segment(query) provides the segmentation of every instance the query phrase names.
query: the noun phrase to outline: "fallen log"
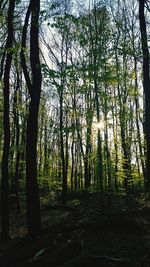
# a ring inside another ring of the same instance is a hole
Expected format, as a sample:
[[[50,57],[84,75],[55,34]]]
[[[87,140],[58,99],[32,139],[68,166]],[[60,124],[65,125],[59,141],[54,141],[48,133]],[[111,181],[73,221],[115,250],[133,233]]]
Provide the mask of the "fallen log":
[[[41,266],[45,267],[49,267],[49,266],[53,267],[57,267],[63,265],[63,264],[71,259],[76,257],[82,253],[82,246],[80,241],[76,240],[72,240],[68,241],[63,245],[62,246],[51,253],[48,253],[48,248],[42,251],[37,252],[36,255],[26,262],[21,263],[18,265],[16,266],[21,267],[41,267]],[[43,251],[44,255],[42,255],[42,253]]]
[[[125,259],[115,258],[107,256],[99,256],[89,255],[83,254],[67,262],[60,267],[84,267],[82,266],[91,267],[120,267],[131,267],[130,263],[129,261]]]

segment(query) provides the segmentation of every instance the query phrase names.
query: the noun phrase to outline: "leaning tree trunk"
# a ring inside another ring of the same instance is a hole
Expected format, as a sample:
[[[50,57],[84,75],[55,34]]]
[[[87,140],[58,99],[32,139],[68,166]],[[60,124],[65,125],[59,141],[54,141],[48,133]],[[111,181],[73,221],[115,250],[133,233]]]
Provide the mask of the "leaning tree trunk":
[[[15,0],[10,0],[9,2],[8,15],[7,21],[8,25],[8,34],[6,44],[6,60],[4,72],[4,86],[3,86],[4,104],[3,118],[4,136],[3,152],[2,159],[2,170],[1,191],[1,197],[2,219],[2,226],[1,232],[2,236],[1,236],[3,241],[6,241],[9,237],[9,167],[8,169],[9,161],[10,139],[10,131],[9,110],[9,93],[10,73],[12,58],[12,49],[10,52],[10,48],[12,48],[13,44],[13,21],[15,4]]]
[[[146,173],[145,186],[145,190],[146,192],[150,192],[150,83],[149,64],[149,53],[147,37],[146,23],[145,19],[144,10],[144,6],[145,0],[139,0],[139,16],[140,24],[141,40],[142,44],[143,60],[143,79],[144,97],[145,117],[145,129],[146,149]]]

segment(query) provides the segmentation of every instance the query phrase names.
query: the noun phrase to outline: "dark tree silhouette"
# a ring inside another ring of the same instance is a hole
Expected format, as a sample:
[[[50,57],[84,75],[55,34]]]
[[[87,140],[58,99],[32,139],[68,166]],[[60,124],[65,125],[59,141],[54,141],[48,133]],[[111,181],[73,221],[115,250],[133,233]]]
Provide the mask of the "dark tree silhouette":
[[[4,104],[3,118],[4,136],[3,150],[2,163],[2,173],[1,196],[2,218],[2,240],[5,241],[9,238],[9,183],[8,185],[9,177],[9,170],[8,170],[10,142],[10,131],[9,110],[9,100],[10,78],[10,71],[11,67],[12,57],[13,49],[12,51],[13,41],[13,21],[15,4],[15,0],[10,0],[9,2],[8,15],[7,24],[8,30],[8,34],[5,47],[6,51],[6,59],[4,71],[4,84],[3,86]]]
[[[150,192],[150,84],[149,65],[149,53],[148,46],[147,35],[146,22],[144,12],[144,6],[146,2],[145,0],[140,0],[139,3],[139,16],[140,24],[141,40],[142,44],[143,60],[143,85],[144,89],[145,113],[145,119],[144,123],[145,123],[144,127],[145,131],[146,147],[146,169],[145,188],[146,192]]]
[[[41,88],[41,72],[39,54],[39,45],[38,41],[39,31],[39,21],[40,1],[31,0],[28,10],[27,10],[25,22],[22,35],[22,50],[21,54],[22,64],[23,70],[27,85],[30,97],[29,111],[27,123],[27,129],[26,133],[27,137],[26,142],[26,182],[27,204],[27,220],[28,232],[30,236],[35,237],[40,234],[41,228],[40,207],[40,203],[38,190],[37,177],[37,145],[38,123],[38,113],[40,100]],[[27,70],[25,57],[24,53],[24,49],[26,45],[26,37],[28,22],[31,14],[30,42],[30,53],[31,75],[31,80]]]

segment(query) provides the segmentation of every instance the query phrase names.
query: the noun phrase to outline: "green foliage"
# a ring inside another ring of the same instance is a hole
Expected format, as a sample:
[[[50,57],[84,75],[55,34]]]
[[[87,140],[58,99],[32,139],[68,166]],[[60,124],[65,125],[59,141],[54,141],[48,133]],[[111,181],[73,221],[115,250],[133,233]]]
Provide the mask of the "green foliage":
[[[141,51],[138,47],[139,39],[138,35],[132,36],[130,20],[122,16],[123,6],[118,13],[111,14],[112,10],[106,5],[105,1],[99,1],[89,9],[85,6],[83,10],[77,10],[71,11],[70,4],[66,7],[62,1],[50,1],[41,4],[40,19],[40,47],[46,60],[41,59],[41,64],[43,83],[41,102],[39,113],[38,160],[38,180],[40,189],[62,190],[62,160],[60,136],[60,127],[62,132],[64,160],[66,166],[68,187],[72,186],[72,191],[84,191],[86,161],[91,186],[86,191],[100,191],[97,174],[98,142],[98,131],[100,131],[102,160],[104,171],[104,189],[108,190],[109,167],[111,174],[111,185],[114,191],[125,192],[124,183],[127,173],[124,166],[131,162],[131,176],[128,181],[131,187],[143,188],[143,174],[141,164],[141,160],[145,161],[144,155],[143,114],[143,103],[141,57]],[[13,108],[18,114],[20,134],[19,139],[19,147],[15,145],[11,147],[10,153],[14,156],[10,168],[14,171],[16,160],[16,153],[20,151],[21,157],[19,164],[21,190],[25,190],[25,152],[26,120],[29,108],[29,96],[26,91],[26,85],[20,65],[20,54],[21,46],[20,41],[22,32],[22,19],[18,17],[22,2],[18,0],[15,16],[15,25],[21,25],[14,34],[14,46],[6,49],[3,46],[0,50],[0,61],[4,52],[11,53],[13,57],[10,78],[10,103],[11,141],[13,134],[16,139],[16,133]],[[24,51],[29,76],[32,81],[28,33],[30,32],[30,22],[27,33],[27,47]],[[16,67],[19,71],[20,80],[17,104],[13,107],[13,98],[17,82]],[[7,16],[6,15],[0,12],[0,23],[5,33]],[[2,122],[3,100],[0,96],[0,117]],[[103,122],[100,128],[94,128],[94,124],[99,120]],[[1,139],[1,147],[3,144],[3,128],[1,123],[0,127]],[[137,61],[137,74],[134,63],[135,56]],[[3,76],[0,85],[1,92],[3,88]],[[139,138],[137,127],[137,120],[139,125],[140,133]],[[2,44],[5,44],[5,37],[1,36]],[[60,118],[60,110],[62,104],[62,118]],[[60,125],[60,119],[64,122],[61,129]],[[137,24],[133,28],[133,35],[136,30]],[[116,13],[117,4],[113,7]],[[118,188],[114,188],[116,180]],[[142,154],[139,147],[141,142]],[[137,165],[139,160],[140,172]],[[138,101],[137,108],[134,101]],[[129,156],[125,159],[125,152]],[[43,48],[44,43],[48,49]]]

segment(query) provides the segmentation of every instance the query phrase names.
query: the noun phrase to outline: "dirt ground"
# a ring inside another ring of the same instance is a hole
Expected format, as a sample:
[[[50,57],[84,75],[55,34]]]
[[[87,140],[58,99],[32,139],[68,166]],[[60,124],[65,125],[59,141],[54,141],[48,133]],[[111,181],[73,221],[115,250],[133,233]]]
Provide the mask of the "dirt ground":
[[[26,266],[57,267],[61,266],[66,267],[78,267],[82,266],[99,267],[123,266],[138,267],[150,267],[150,202],[131,197],[108,195],[102,197],[99,193],[88,193],[90,194],[77,196],[69,200],[66,206],[62,206],[56,202],[52,204],[48,198],[43,198],[41,209],[42,222],[43,230],[40,236],[35,240],[28,239],[26,225],[26,216],[25,211],[18,215],[13,211],[11,215],[11,240],[6,244],[0,244],[0,267],[24,267]]]

